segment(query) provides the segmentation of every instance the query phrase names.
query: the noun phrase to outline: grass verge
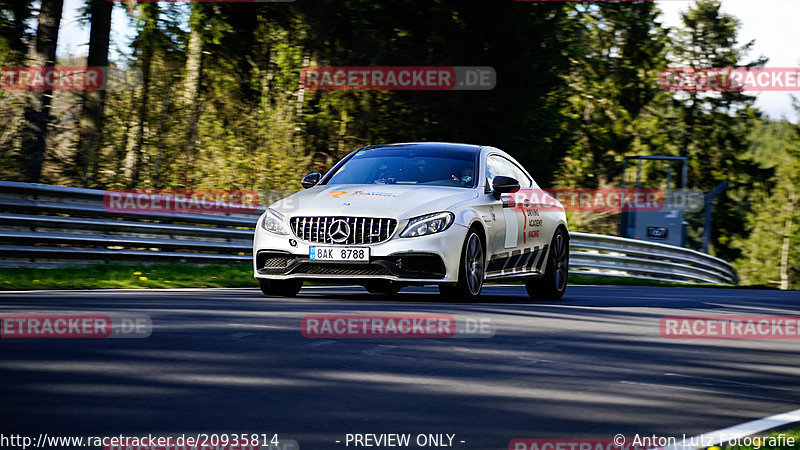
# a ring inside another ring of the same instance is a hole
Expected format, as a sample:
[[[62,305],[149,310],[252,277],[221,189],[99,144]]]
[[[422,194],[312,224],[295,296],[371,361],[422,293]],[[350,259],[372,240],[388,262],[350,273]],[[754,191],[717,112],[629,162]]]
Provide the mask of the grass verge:
[[[149,288],[210,287],[253,287],[257,286],[252,274],[252,265],[247,263],[220,265],[205,265],[201,266],[177,263],[173,264],[160,263],[136,265],[122,264],[103,264],[84,267],[42,268],[0,268],[0,290],[59,289]]]
[[[0,268],[0,290],[61,289],[147,288],[212,287],[257,287],[256,283],[252,276],[252,266],[248,263],[202,266],[177,263],[171,264],[162,263],[137,265],[123,264],[101,264],[84,267],[38,268]],[[626,285],[680,287],[735,287],[728,285],[700,284],[687,284],[606,276],[588,276],[574,273],[569,275],[569,283],[575,285],[595,284],[606,285]],[[771,288],[763,285],[756,288]],[[738,286],[742,288],[749,288],[753,286]]]

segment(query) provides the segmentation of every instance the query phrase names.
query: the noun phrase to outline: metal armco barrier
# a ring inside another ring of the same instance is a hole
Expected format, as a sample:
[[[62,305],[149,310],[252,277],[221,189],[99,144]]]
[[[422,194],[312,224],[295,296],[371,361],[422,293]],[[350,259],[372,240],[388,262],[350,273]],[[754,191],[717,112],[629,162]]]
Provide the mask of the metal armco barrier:
[[[700,282],[722,284],[738,284],[738,276],[732,265],[721,259],[694,250],[652,242],[610,236],[579,233],[570,233],[570,272],[593,275],[619,276],[663,281]]]
[[[123,212],[108,212],[103,203],[105,191],[36,184],[0,181],[0,265],[44,267],[117,261],[157,262],[162,261],[181,261],[197,263],[211,263],[249,261],[251,257],[253,231],[259,215],[267,205],[259,205],[257,212],[239,213],[165,213],[137,211]],[[570,250],[570,269],[573,273],[684,282],[698,282],[736,284],[738,280],[735,269],[725,261],[693,250],[655,243],[602,235],[571,233]]]

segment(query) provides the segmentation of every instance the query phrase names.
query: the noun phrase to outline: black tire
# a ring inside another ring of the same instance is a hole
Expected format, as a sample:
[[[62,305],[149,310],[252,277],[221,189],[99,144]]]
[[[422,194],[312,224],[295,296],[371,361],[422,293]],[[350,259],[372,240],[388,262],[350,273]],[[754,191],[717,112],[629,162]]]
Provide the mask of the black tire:
[[[527,293],[532,299],[551,300],[557,300],[561,299],[566,291],[569,265],[569,237],[567,233],[563,228],[559,227],[554,234],[548,253],[548,258],[545,273],[543,277],[525,283]]]
[[[299,292],[302,286],[303,282],[299,280],[280,280],[258,279],[259,287],[264,295],[269,296],[295,297]]]
[[[365,289],[372,294],[388,296],[394,296],[400,291],[402,287],[399,283],[390,281],[378,281],[364,285]]]
[[[485,272],[485,251],[483,243],[477,231],[471,228],[466,237],[462,248],[458,281],[456,284],[444,284],[438,286],[440,294],[450,299],[463,300],[473,300],[478,298],[482,289]]]

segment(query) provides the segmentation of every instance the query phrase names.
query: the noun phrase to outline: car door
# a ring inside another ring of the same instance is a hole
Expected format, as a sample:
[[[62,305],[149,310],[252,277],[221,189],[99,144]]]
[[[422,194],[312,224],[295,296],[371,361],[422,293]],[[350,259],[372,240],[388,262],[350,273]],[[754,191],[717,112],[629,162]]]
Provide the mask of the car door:
[[[488,250],[489,260],[487,271],[490,275],[523,272],[534,266],[538,257],[532,253],[542,248],[542,241],[543,237],[541,231],[542,219],[538,217],[540,213],[536,206],[529,201],[522,201],[518,202],[514,199],[526,197],[506,194],[498,202],[497,224],[487,246]],[[530,191],[535,185],[531,177],[514,162],[500,153],[492,153],[487,156],[486,169],[487,186],[491,186],[495,176],[511,177],[519,181],[521,189]]]

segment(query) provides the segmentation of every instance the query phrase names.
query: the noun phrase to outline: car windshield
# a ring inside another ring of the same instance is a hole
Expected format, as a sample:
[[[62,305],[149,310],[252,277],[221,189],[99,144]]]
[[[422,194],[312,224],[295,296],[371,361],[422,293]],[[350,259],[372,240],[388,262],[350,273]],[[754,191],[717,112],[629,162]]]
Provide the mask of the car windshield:
[[[475,152],[469,151],[430,149],[407,148],[384,148],[360,150],[341,166],[325,184],[397,184],[462,187],[470,188],[474,186],[475,170]]]

